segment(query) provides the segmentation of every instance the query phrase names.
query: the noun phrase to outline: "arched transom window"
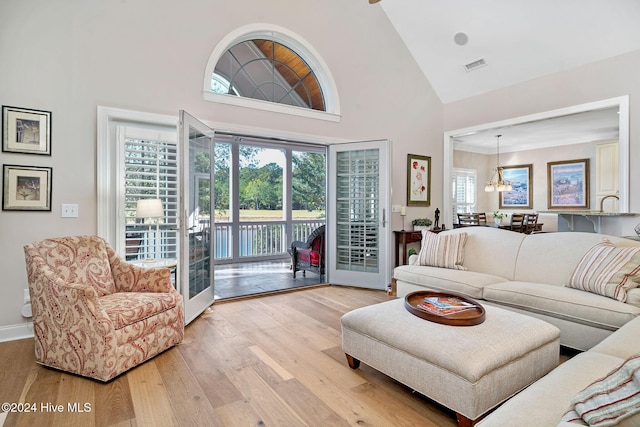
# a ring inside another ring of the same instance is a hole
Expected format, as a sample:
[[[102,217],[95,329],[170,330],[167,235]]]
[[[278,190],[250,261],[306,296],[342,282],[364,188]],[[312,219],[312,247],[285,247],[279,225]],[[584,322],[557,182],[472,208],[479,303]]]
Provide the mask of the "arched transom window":
[[[285,111],[294,114],[301,114],[291,110],[281,110],[290,107],[326,113],[339,114],[335,86],[332,78],[322,60],[305,41],[285,29],[261,28],[252,27],[240,29],[226,37],[214,50],[207,65],[205,87],[205,99],[214,101],[265,109],[277,109],[273,107],[265,106],[264,102],[282,105],[278,111]]]
[[[227,50],[217,63],[212,77],[221,76],[229,82],[226,93],[255,99],[311,109],[325,111],[325,105],[322,90],[314,72],[304,60],[293,50],[282,44],[271,40],[253,39],[238,43]]]

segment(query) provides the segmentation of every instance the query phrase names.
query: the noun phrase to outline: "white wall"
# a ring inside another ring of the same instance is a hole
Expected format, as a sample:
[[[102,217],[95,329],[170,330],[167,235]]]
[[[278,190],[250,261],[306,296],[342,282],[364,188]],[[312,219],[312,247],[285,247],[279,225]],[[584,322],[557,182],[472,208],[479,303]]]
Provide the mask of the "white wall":
[[[408,208],[407,220],[420,216],[433,216],[433,210],[441,204],[442,105],[378,5],[369,5],[366,1],[322,0],[281,0],[277,2],[250,0],[235,2],[220,0],[146,0],[94,1],[9,0],[0,2],[0,104],[52,111],[52,157],[0,153],[1,163],[53,167],[52,213],[0,211],[0,338],[11,335],[23,321],[19,313],[27,284],[22,245],[46,237],[96,233],[96,107],[102,106],[173,115],[183,108],[203,120],[351,140],[390,138],[393,142],[393,204],[406,205],[406,153],[432,156],[432,208]],[[281,26],[301,36],[322,56],[335,79],[340,98],[342,118],[340,124],[207,102],[202,99],[201,90],[205,67],[212,50],[221,39],[238,27],[261,22]],[[60,203],[78,203],[80,216],[76,219],[60,218]],[[400,229],[401,217],[392,215],[394,229]]]

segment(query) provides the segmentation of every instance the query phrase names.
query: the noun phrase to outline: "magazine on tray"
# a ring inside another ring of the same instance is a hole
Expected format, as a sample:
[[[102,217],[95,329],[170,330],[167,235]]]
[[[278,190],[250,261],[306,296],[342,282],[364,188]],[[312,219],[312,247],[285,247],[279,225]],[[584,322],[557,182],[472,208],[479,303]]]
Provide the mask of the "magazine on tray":
[[[417,307],[434,314],[443,315],[450,314],[477,308],[474,304],[465,301],[459,298],[453,296],[451,297],[426,297],[424,302],[417,304]]]

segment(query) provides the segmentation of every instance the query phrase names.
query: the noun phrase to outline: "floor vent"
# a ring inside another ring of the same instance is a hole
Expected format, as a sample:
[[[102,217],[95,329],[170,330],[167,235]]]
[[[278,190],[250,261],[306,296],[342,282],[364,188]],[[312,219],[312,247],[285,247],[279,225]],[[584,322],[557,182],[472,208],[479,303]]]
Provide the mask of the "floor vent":
[[[479,68],[483,67],[487,65],[486,61],[482,58],[476,60],[466,64],[464,66],[467,71],[472,71]]]

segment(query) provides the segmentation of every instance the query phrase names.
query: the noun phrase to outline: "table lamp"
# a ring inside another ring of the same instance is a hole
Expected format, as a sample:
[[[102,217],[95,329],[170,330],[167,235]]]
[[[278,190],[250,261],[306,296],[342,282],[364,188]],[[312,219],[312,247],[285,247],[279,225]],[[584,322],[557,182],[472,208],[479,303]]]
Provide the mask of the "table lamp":
[[[144,260],[150,262],[154,262],[157,248],[157,238],[159,230],[159,218],[163,218],[164,213],[161,199],[141,199],[137,201],[136,212],[136,218],[143,218],[144,223],[147,223],[147,219],[155,219],[156,229],[154,237],[154,257],[148,257]],[[151,232],[151,226],[149,222],[149,232]],[[147,249],[149,246],[147,243]]]

